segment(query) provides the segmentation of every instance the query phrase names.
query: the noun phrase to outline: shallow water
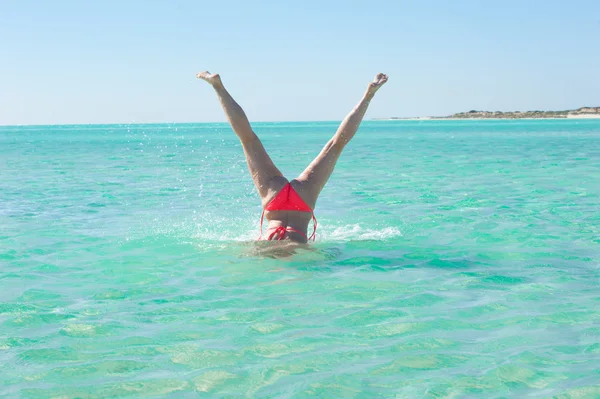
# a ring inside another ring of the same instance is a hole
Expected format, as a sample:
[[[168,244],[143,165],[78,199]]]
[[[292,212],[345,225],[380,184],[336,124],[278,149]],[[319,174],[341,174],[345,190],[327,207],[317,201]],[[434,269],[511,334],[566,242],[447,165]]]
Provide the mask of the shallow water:
[[[257,237],[260,208],[238,141],[226,124],[208,124],[0,127],[0,396],[29,398],[122,397],[315,397],[480,398],[523,397],[600,398],[600,121],[547,120],[543,121],[366,121],[341,158],[315,209],[319,224],[317,244],[290,257],[276,258],[251,240]],[[336,130],[336,123],[267,123],[253,125],[276,163],[289,179],[299,174]]]

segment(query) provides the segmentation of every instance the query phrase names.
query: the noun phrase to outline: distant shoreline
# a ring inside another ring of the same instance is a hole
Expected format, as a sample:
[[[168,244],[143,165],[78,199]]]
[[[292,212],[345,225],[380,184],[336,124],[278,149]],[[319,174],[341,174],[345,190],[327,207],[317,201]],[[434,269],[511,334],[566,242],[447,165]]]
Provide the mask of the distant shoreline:
[[[600,115],[596,115],[594,116],[568,117],[534,117],[512,118],[463,118],[441,117],[410,117],[404,118],[400,117],[382,118],[373,118],[372,121],[394,121],[392,120],[401,121],[453,121],[470,120],[468,121],[477,120],[503,121],[512,120],[563,120],[592,119],[600,119]]]
[[[473,110],[466,112],[457,113],[449,116],[405,117],[407,118],[400,117],[378,118],[374,120],[467,120],[512,120],[523,119],[527,120],[540,119],[600,119],[600,107],[583,107],[575,110],[553,111],[527,111],[523,112],[519,111],[506,112],[498,111],[481,111]]]
[[[123,128],[138,126],[169,125],[175,128],[180,127],[198,125],[218,125],[229,126],[226,121],[197,122],[183,121],[158,122],[153,121],[147,122],[90,122],[68,123],[44,123],[22,124],[4,124],[0,123],[0,129],[15,128],[65,127],[92,127],[107,126]],[[458,121],[463,120],[472,121],[491,120],[489,121],[513,120],[600,120],[600,112],[599,114],[577,115],[573,115],[558,117],[520,117],[516,118],[498,117],[463,117],[459,118],[453,117],[396,117],[376,118],[368,119],[371,121]],[[259,121],[253,121],[252,124],[279,124],[302,123],[334,123],[339,124],[341,120],[296,120],[284,121],[278,120],[272,121],[263,120]]]

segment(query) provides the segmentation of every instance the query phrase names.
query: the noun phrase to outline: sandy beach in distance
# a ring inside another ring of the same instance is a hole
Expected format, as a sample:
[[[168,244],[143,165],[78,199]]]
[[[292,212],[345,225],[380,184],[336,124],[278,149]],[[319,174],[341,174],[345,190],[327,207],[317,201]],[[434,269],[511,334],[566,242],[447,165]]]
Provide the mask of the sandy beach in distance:
[[[577,115],[567,115],[567,118],[570,119],[600,119],[600,114],[581,114]]]

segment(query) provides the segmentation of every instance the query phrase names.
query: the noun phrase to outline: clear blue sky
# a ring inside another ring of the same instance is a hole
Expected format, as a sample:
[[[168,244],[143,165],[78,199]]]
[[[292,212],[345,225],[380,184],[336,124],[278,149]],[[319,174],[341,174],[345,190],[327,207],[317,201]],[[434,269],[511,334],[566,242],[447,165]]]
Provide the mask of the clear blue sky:
[[[186,0],[86,0],[0,0],[0,124],[171,122],[224,121],[224,117],[213,93],[206,84],[195,79],[194,74],[202,69],[220,73],[226,85],[253,121],[290,120],[340,120],[355,105],[366,85],[378,71],[389,74],[390,80],[373,102],[368,117],[443,115],[471,109],[505,110],[562,109],[600,105],[600,0],[442,1],[274,1],[219,0],[206,2]]]

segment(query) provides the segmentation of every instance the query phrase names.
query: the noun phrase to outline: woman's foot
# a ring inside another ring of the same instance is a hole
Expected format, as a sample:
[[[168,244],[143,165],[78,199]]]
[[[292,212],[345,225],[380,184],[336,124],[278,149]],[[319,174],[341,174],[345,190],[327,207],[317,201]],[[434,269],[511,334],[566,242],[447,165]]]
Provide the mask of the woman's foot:
[[[368,90],[370,94],[375,94],[375,92],[387,82],[388,78],[388,76],[382,73],[379,73],[369,85]]]
[[[211,74],[211,73],[207,71],[203,71],[196,74],[196,77],[203,80],[207,82],[213,86],[219,85],[223,85],[222,84],[219,74]]]

